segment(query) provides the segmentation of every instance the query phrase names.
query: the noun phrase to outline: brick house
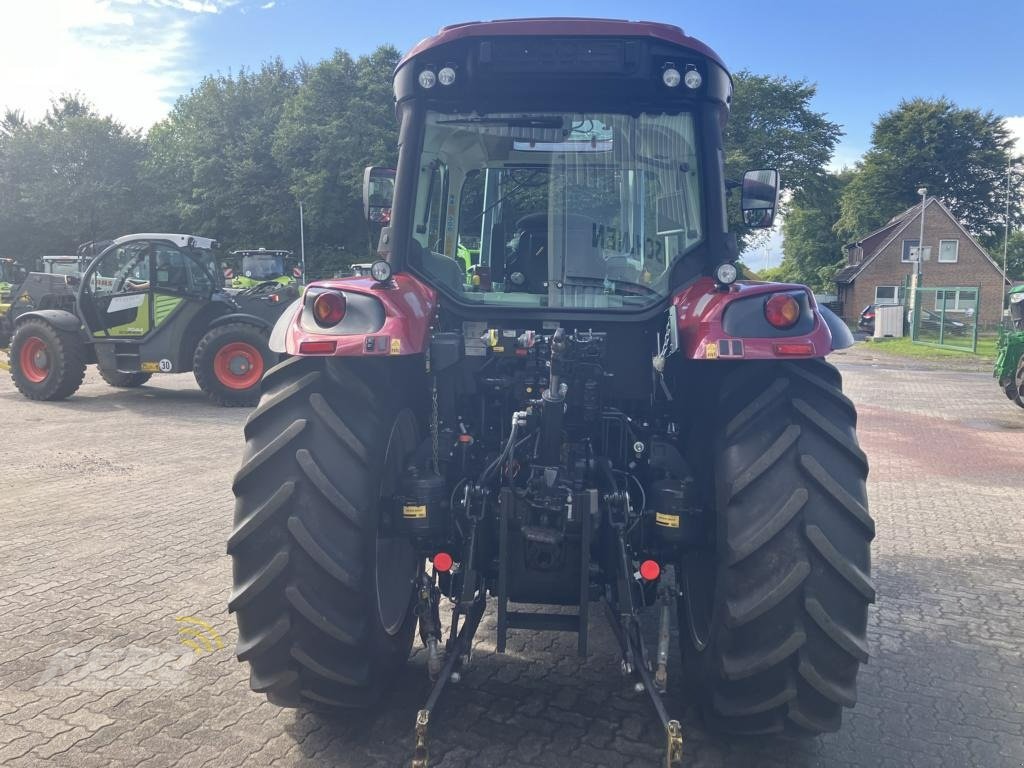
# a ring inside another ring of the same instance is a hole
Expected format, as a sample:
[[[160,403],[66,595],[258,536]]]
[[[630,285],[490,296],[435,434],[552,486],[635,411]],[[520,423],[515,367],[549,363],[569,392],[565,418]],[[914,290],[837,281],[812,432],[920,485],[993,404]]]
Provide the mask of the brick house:
[[[870,304],[904,303],[902,286],[914,270],[913,251],[919,245],[921,206],[915,205],[892,219],[883,227],[846,246],[848,264],[836,274],[837,293],[844,321],[855,322],[863,308]],[[1005,288],[1001,268],[937,197],[929,197],[925,205],[924,228],[925,259],[922,263],[920,286],[925,287],[980,287],[980,311],[977,322],[982,325],[996,325],[1000,319]],[[925,301],[945,302],[946,312],[966,312],[979,306],[975,290],[959,290],[928,297]]]

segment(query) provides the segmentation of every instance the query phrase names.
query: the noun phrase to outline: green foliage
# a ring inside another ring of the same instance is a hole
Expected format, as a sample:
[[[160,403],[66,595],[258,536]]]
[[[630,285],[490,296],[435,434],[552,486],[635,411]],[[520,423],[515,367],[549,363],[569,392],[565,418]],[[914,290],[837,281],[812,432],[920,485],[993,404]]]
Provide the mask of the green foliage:
[[[820,184],[826,176],[825,168],[842,133],[840,126],[812,109],[810,103],[816,92],[816,86],[804,80],[754,74],[745,70],[733,74],[734,90],[731,113],[724,137],[726,155],[726,176],[739,181],[746,170],[773,168],[779,169],[783,189],[794,192]],[[739,196],[738,192],[730,195],[730,229],[738,234],[742,250],[753,238],[743,225],[739,209]]]
[[[842,174],[828,174],[823,179],[797,191],[788,206],[783,225],[783,261],[779,268],[781,276],[787,281],[803,283],[820,292],[834,292],[833,275],[846,263],[843,243],[834,230],[834,226],[840,215],[840,200],[843,190],[851,181],[853,173],[845,170]]]
[[[1007,275],[1012,280],[1024,280],[1024,230],[1010,231],[1006,249],[1007,255]],[[991,257],[1001,269],[1003,264],[1003,252],[1004,240],[1002,234],[988,238],[984,243]]]
[[[370,260],[376,243],[372,242],[362,212],[361,191],[363,167],[370,165],[394,166],[397,162],[398,138],[390,79],[401,55],[393,46],[382,46],[368,56],[353,60],[349,54],[340,50],[331,58],[309,68],[299,89],[284,109],[273,147],[273,157],[284,172],[283,178],[293,199],[303,199],[307,220],[307,258],[310,244],[319,255],[309,263],[320,261],[319,270],[328,275],[345,264]]]
[[[108,117],[99,117],[87,101],[76,95],[65,95],[54,101],[42,121],[31,125],[20,113],[8,111],[0,123],[0,232],[5,233],[0,246],[5,255],[17,256],[25,266],[34,266],[35,257],[47,253],[73,253],[78,243],[132,230],[139,221],[136,203],[140,168],[146,150],[141,136]]]
[[[919,201],[918,188],[925,185],[929,195],[940,197],[972,233],[984,237],[991,237],[999,230],[1004,217],[1006,171],[1013,147],[1013,138],[1001,118],[991,112],[962,108],[945,99],[929,100],[920,98],[901,102],[898,108],[881,116],[874,126],[872,146],[858,166],[856,175],[843,193],[837,230],[848,242],[878,228],[891,218]],[[1019,179],[1015,183],[1012,211],[1015,220],[1022,220],[1021,197],[1024,185]]]
[[[236,76],[206,77],[192,93],[179,99],[169,116],[150,130],[145,177],[152,225],[216,237],[226,248],[247,247],[298,247],[298,207],[284,180],[284,176],[271,151],[286,103],[298,92],[298,76],[278,59],[263,64],[257,72],[242,71]]]

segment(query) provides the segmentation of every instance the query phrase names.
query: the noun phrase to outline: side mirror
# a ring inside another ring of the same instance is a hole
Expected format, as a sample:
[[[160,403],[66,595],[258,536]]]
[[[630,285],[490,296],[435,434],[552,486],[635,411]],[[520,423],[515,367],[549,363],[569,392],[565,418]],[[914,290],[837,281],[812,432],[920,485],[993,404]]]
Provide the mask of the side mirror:
[[[363,184],[363,203],[364,215],[367,221],[375,224],[388,225],[390,221],[395,181],[395,170],[382,167],[371,166],[364,169]]]
[[[772,169],[749,171],[744,174],[742,185],[741,206],[745,225],[752,228],[770,228],[774,220],[778,202],[780,183],[779,171]]]

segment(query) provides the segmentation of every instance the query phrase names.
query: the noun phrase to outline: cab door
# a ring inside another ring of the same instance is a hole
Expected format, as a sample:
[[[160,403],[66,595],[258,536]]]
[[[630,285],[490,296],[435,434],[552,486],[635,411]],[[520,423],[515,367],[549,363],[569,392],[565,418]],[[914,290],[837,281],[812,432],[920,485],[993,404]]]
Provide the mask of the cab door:
[[[79,300],[80,312],[89,334],[94,338],[140,339],[148,334],[152,328],[152,288],[150,278],[152,270],[153,243],[146,241],[132,241],[110,249],[91,265],[83,276]]]

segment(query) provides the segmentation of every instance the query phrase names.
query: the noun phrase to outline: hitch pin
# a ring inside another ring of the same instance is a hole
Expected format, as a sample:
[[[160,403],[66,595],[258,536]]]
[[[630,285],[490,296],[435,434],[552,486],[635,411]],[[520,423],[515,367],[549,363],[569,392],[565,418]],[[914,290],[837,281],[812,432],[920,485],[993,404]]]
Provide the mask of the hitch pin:
[[[428,768],[429,755],[426,741],[430,710],[426,709],[420,709],[417,714],[415,728],[415,738],[416,740],[413,757],[410,768]]]

